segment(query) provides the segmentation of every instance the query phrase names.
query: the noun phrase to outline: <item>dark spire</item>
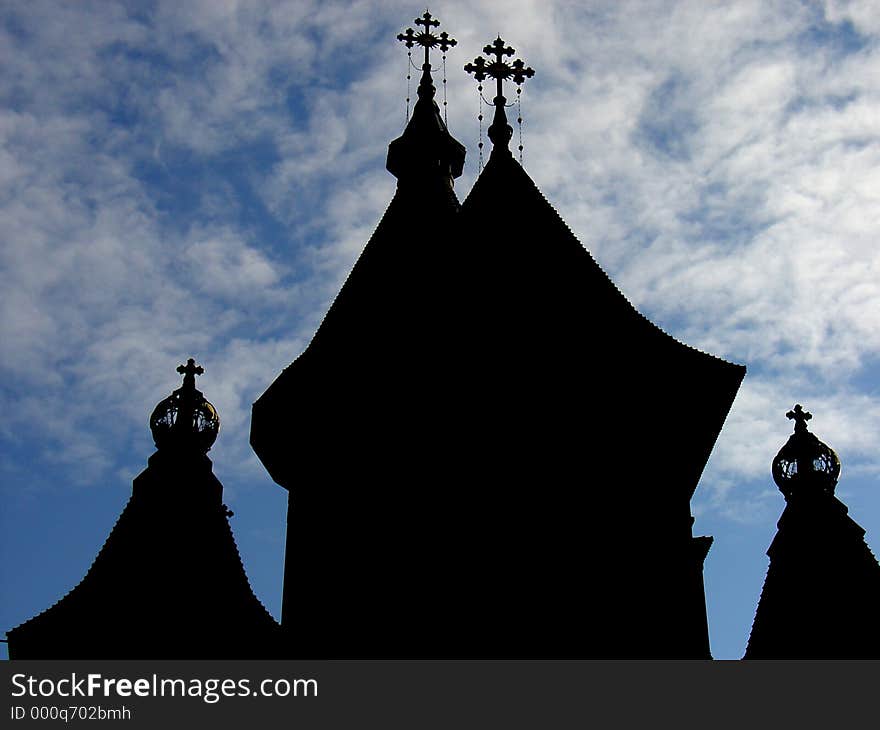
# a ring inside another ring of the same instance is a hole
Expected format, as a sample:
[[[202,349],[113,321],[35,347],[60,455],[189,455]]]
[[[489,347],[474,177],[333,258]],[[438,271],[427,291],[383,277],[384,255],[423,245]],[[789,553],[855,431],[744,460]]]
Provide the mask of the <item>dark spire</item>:
[[[773,479],[785,497],[786,506],[777,524],[778,530],[767,552],[770,562],[744,657],[750,659],[880,659],[880,567],[864,539],[865,531],[848,514],[848,508],[833,495],[841,469],[839,459],[832,449],[807,430],[807,422],[813,416],[797,405],[785,415],[794,422],[794,432],[772,462]]]
[[[509,46],[498,36],[494,42],[484,47],[483,52],[486,56],[492,56],[496,58],[488,62],[482,57],[475,58],[474,62],[465,65],[464,70],[473,75],[480,84],[487,77],[496,79],[497,84],[496,95],[492,102],[495,107],[494,119],[488,130],[488,135],[495,149],[506,149],[513,134],[513,128],[508,124],[505,109],[506,99],[503,94],[502,81],[509,78],[519,86],[534,75],[534,69],[525,66],[524,62],[518,59],[509,64],[503,60],[505,56],[512,57],[516,50]]]
[[[822,494],[833,495],[840,473],[841,465],[836,453],[813,434],[807,430],[807,421],[813,417],[798,404],[792,410],[786,413],[787,418],[795,421],[794,433],[778,453],[772,464],[773,479],[787,500],[796,495],[811,495]]]
[[[216,409],[195,386],[195,375],[204,374],[204,368],[195,364],[194,358],[189,358],[186,365],[179,365],[176,371],[184,376],[182,386],[157,405],[150,418],[150,426],[157,449],[192,447],[204,453],[210,449],[216,439],[220,423]]]
[[[417,45],[424,48],[424,61],[422,67],[422,75],[417,92],[418,98],[411,118],[403,135],[389,144],[386,168],[399,179],[418,177],[437,172],[450,182],[461,175],[465,156],[465,148],[449,134],[434,98],[436,92],[431,75],[429,52],[431,48],[438,48],[444,53],[458,43],[444,31],[436,35],[430,30],[440,25],[427,10],[422,17],[415,19],[414,23],[425,28],[416,34],[411,27],[396,37],[409,48]]]

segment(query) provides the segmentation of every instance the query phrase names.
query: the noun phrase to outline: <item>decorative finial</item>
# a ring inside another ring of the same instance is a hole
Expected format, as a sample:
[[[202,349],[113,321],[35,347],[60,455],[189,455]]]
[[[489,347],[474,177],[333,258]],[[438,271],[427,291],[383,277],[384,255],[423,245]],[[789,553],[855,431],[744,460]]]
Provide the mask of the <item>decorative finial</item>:
[[[808,420],[812,419],[812,414],[803,410],[801,404],[796,404],[792,410],[786,413],[786,417],[795,421],[795,432],[802,432],[807,430],[806,423]]]
[[[806,422],[812,418],[812,414],[803,410],[801,404],[796,404],[793,409],[785,413],[787,418],[795,421],[794,432],[772,462],[772,474],[775,482],[788,501],[792,496],[799,497],[805,495],[833,495],[841,470],[841,465],[838,457],[832,449],[807,430]]]
[[[487,61],[483,56],[475,58],[474,62],[465,65],[464,70],[475,78],[479,83],[482,90],[482,81],[488,77],[496,80],[497,85],[496,96],[492,102],[495,107],[494,121],[487,131],[494,146],[506,148],[514,132],[507,122],[505,110],[506,99],[503,94],[502,81],[509,78],[517,85],[517,94],[521,91],[520,87],[526,79],[534,76],[534,69],[525,66],[524,62],[518,59],[509,64],[503,59],[514,55],[515,50],[499,37],[492,43],[484,47],[483,52],[487,57],[495,56],[494,60]]]
[[[209,451],[219,431],[219,417],[213,405],[205,399],[202,393],[195,388],[195,376],[204,374],[204,368],[196,364],[194,358],[189,358],[186,365],[179,365],[176,371],[184,376],[182,386],[157,405],[150,418],[150,426],[156,446],[161,450],[168,449],[195,449],[203,453]]]
[[[444,55],[449,48],[456,45],[457,41],[449,37],[447,32],[442,32],[438,35],[432,34],[431,29],[439,26],[440,22],[427,11],[422,16],[413,20],[416,25],[423,26],[424,30],[417,33],[410,27],[404,33],[398,34],[397,39],[405,43],[406,47],[410,50],[415,45],[422,46],[424,50],[424,62],[422,68],[423,73],[417,92],[420,98],[424,97],[433,98],[435,91],[430,74],[431,66],[429,59],[429,52],[431,48],[438,47]]]
[[[204,367],[195,365],[195,361],[193,358],[189,358],[186,365],[179,365],[177,368],[177,372],[184,375],[183,387],[189,390],[195,390],[195,375],[200,375],[204,373]]]
[[[437,34],[431,30],[439,27],[439,22],[426,11],[422,17],[414,19],[415,24],[423,29],[416,33],[411,27],[396,37],[407,46],[407,98],[406,127],[402,135],[390,143],[385,167],[400,181],[426,177],[438,179],[451,186],[453,180],[461,175],[465,156],[465,148],[449,134],[446,122],[446,52],[458,43],[445,32]],[[422,78],[418,90],[418,98],[410,119],[410,70],[416,66],[412,62],[412,47],[424,47],[424,58]],[[431,78],[431,65],[429,55],[430,49],[439,49],[442,53],[443,99],[443,115],[434,99],[436,91]]]

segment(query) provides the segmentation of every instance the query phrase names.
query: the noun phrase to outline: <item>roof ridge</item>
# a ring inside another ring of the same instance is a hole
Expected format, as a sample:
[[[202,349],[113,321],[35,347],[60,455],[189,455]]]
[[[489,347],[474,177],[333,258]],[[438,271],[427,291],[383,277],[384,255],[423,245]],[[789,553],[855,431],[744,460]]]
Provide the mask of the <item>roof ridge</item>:
[[[773,567],[771,561],[768,565],[764,580],[755,610],[755,615],[752,622],[747,640],[743,658],[748,654],[750,645],[753,637],[758,626],[758,610],[764,597],[771,571]]]
[[[358,264],[366,251],[376,238],[386,221],[393,208],[405,204],[397,198],[401,192],[401,185],[399,182],[396,190],[372,232],[336,292],[329,304],[326,308],[322,317],[305,347],[282,372],[282,373],[290,368],[303,356],[308,352],[311,345],[317,338],[340,297],[357,268]],[[453,202],[455,209],[454,214],[456,217],[460,213],[462,205],[454,190],[451,186],[442,192]]]
[[[251,594],[258,604],[267,618],[269,618],[273,624],[280,627],[280,624],[269,611],[257,595],[251,584],[235,539],[233,531],[228,519],[224,519],[225,528],[230,538],[237,564],[244,578],[246,584]]]
[[[86,580],[92,572],[96,564],[104,553],[108,545],[116,532],[117,528],[130,508],[134,495],[129,496],[124,507],[118,516],[111,529],[86,571],[78,582],[57,600],[41,611],[29,619],[9,630],[16,631],[33,622],[54,609],[74,593]]]
[[[36,621],[53,610],[68,599],[89,580],[99,563],[104,560],[112,549],[112,544],[117,543],[121,523],[130,521],[130,511],[133,507],[134,494],[131,494],[106,538],[81,579],[56,601],[37,614],[11,629],[10,632],[16,631]],[[232,528],[227,518],[223,518],[223,528],[231,543],[234,557],[233,564],[233,569],[238,571],[251,595],[262,611],[261,617],[267,619],[275,626],[281,625],[269,611],[257,595],[251,584],[237,545]]]
[[[581,242],[556,209],[524,169],[511,155],[496,156],[494,151],[485,169],[489,169],[490,165],[501,165],[503,160],[511,163],[511,168],[526,181],[554,215],[565,231],[580,247],[592,263],[603,274],[605,280],[639,318],[655,330],[680,345],[696,353],[734,367],[745,369],[746,366],[728,360],[690,345],[671,334],[651,320],[639,310],[613,280],[599,263],[588,248]],[[480,175],[462,205],[464,208],[476,189],[484,175]]]

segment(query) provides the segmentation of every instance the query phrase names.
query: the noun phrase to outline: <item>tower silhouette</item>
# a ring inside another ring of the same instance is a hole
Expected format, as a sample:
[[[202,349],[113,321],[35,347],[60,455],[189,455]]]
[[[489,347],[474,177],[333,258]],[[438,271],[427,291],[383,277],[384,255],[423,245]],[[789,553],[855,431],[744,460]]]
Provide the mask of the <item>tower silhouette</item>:
[[[786,415],[795,421],[794,432],[773,461],[772,474],[787,503],[778,524],[778,531],[767,552],[770,563],[745,655],[746,659],[824,658],[829,659],[880,658],[880,566],[863,539],[865,532],[848,514],[847,508],[834,494],[841,468],[837,454],[806,428],[812,416],[797,405]]]
[[[215,409],[195,387],[195,376],[204,372],[192,359],[178,368],[184,384],[156,406],[149,420],[157,451],[149,458],[148,467],[133,481],[132,496],[82,581],[53,606],[8,632],[9,656],[14,659],[126,658],[248,658],[276,656],[280,628],[251,591],[228,521],[232,514],[222,502],[223,486],[214,475],[207,453],[219,433],[219,418]]]
[[[693,536],[689,502],[746,369],[688,347],[670,337],[638,313],[581,245],[510,153],[502,80],[520,83],[532,75],[500,38],[483,51],[497,59],[467,65],[497,83],[491,157],[462,207],[452,188],[463,167],[464,149],[449,134],[436,103],[427,52],[414,113],[402,136],[389,146],[387,169],[399,179],[394,198],[306,350],[278,377],[253,406],[251,443],[275,481],[290,492],[282,628],[288,657],[710,657],[701,567],[712,538]],[[439,41],[426,24],[424,33],[402,36],[431,49]]]

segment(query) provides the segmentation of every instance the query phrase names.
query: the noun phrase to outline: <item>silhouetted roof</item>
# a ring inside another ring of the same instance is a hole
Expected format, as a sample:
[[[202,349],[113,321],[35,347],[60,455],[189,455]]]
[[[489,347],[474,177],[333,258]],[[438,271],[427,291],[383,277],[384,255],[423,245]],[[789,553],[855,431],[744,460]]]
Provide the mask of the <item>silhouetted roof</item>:
[[[794,432],[772,461],[772,476],[787,502],[778,524],[778,531],[767,552],[770,563],[745,654],[746,659],[773,658],[777,659],[818,658],[834,659],[880,658],[880,566],[864,539],[865,531],[849,516],[847,507],[833,495],[842,466],[836,452],[806,428],[812,415],[798,404],[785,415],[794,422]]]
[[[778,524],[778,531],[767,553],[770,561],[744,659],[835,659],[880,658],[880,565],[864,540],[865,531],[848,515],[846,506],[830,494],[806,494],[790,497]]]
[[[709,657],[701,568],[709,540],[692,538],[689,502],[746,369],[678,343],[638,313],[594,261],[510,154],[494,153],[461,208],[450,187],[452,166],[442,162],[438,113],[434,107],[426,157],[404,155],[403,168],[421,172],[400,176],[394,199],[307,348],[254,403],[250,442],[275,481],[290,491],[283,620],[289,655],[307,658],[382,656],[534,656]]]
[[[506,303],[501,312],[506,322],[498,324],[511,339],[523,322],[528,322],[536,340],[531,358],[564,363],[572,378],[590,380],[596,396],[590,418],[631,411],[632,438],[666,443],[671,464],[683,458],[692,462],[690,496],[744,375],[746,368],[683,344],[647,319],[629,301],[579,241],[507,148],[497,146],[462,207],[460,226],[473,250],[469,264],[493,291],[493,297]],[[634,380],[623,379],[628,372]]]
[[[190,658],[268,656],[278,625],[252,592],[221,499],[222,487],[211,473],[210,460],[200,455],[180,470],[180,461],[153,457],[149,468],[135,480],[133,494],[82,581],[55,604],[9,632],[10,654],[13,658]]]
[[[461,208],[452,181],[461,174],[465,148],[450,135],[433,98],[434,90],[429,74],[422,79],[418,100],[403,135],[389,145],[387,168],[399,179],[395,195],[304,353],[276,379],[254,405],[250,443],[271,475],[279,484],[287,481],[281,471],[289,465],[290,449],[286,425],[293,418],[309,422],[312,414],[301,409],[301,398],[292,391],[298,388],[296,373],[309,368],[309,362],[315,361],[322,374],[318,376],[327,387],[336,387],[330,381],[335,375],[345,382],[357,377],[365,358],[371,358],[384,347],[386,356],[396,352],[399,344],[407,345],[415,358],[431,347],[441,329],[457,263],[448,256],[455,245],[455,217]],[[336,364],[328,368],[328,359]]]

